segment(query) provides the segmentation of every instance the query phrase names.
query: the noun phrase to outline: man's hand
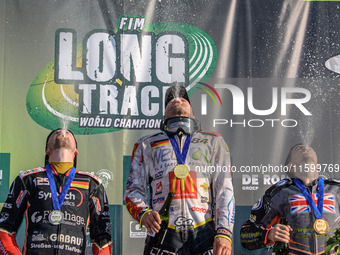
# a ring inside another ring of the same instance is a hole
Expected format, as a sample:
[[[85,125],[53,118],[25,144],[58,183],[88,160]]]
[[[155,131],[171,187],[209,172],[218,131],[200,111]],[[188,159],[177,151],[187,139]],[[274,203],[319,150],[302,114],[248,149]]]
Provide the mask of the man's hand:
[[[161,220],[159,215],[158,212],[154,211],[150,211],[146,213],[145,213],[142,220],[142,225],[143,225],[147,228],[148,232],[152,235],[154,235],[154,233],[158,233],[160,229]]]
[[[277,224],[274,228],[269,231],[268,236],[268,240],[272,242],[276,242],[278,241],[286,243],[289,243],[290,237],[290,231],[292,231],[292,229],[288,224],[288,226],[280,224]]]
[[[213,248],[213,254],[216,255],[230,255],[231,253],[232,247],[231,243],[227,238],[221,237],[216,237],[214,241]]]

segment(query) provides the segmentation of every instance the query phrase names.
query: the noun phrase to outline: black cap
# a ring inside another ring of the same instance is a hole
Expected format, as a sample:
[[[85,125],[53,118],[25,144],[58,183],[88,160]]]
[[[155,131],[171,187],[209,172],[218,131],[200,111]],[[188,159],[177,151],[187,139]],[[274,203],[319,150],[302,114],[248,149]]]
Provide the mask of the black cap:
[[[183,98],[189,102],[189,104],[191,104],[185,87],[181,85],[177,84],[173,85],[166,90],[165,97],[165,108],[170,101],[175,98]]]

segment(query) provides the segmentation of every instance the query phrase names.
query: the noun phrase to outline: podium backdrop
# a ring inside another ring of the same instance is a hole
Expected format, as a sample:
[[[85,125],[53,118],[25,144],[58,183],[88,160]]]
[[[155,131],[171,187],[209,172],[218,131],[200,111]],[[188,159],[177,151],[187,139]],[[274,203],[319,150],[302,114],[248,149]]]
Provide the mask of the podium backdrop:
[[[90,0],[47,0],[43,1],[23,0],[2,0],[0,7],[0,203],[4,203],[11,183],[20,171],[43,165],[46,135],[52,130],[59,127],[70,128],[76,135],[79,147],[78,169],[93,172],[103,180],[110,202],[115,254],[142,254],[145,231],[128,214],[123,201],[123,196],[134,143],[139,138],[158,129],[164,113],[164,91],[175,81],[186,85],[197,118],[201,121],[203,129],[221,133],[228,144],[232,157],[232,170],[236,204],[234,254],[263,254],[265,250],[252,253],[243,250],[239,241],[239,226],[248,218],[251,207],[270,186],[286,176],[283,164],[289,148],[299,142],[310,144],[318,153],[321,175],[339,179],[340,143],[340,78],[340,1],[265,0],[149,0]],[[18,234],[19,245],[23,243],[23,225]]]

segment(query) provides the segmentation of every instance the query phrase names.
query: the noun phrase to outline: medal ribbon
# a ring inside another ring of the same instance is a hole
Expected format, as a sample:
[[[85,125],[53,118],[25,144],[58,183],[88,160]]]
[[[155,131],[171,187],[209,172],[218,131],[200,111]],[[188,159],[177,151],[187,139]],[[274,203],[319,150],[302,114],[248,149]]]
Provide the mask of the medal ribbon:
[[[175,153],[178,165],[179,164],[184,164],[186,159],[187,154],[191,140],[191,135],[188,135],[186,139],[183,147],[182,152],[181,152],[179,147],[174,136],[169,136],[169,138]],[[185,181],[183,178],[181,181],[181,187],[183,191],[185,188]],[[176,175],[173,182],[173,191],[175,194],[176,184]],[[189,175],[190,181],[192,185],[190,186],[193,186],[193,182],[191,177],[190,176],[190,172]]]
[[[182,152],[181,154],[180,149],[178,145],[174,136],[169,136],[170,141],[174,150],[177,160],[178,164],[184,164],[187,154],[191,139],[191,135],[188,135],[185,141]]]
[[[317,207],[311,195],[303,184],[299,179],[295,178],[294,181],[306,199],[308,203],[311,207],[314,214],[317,219],[322,219],[323,217],[323,209],[324,189],[324,182],[323,178],[319,178],[318,181],[318,186],[317,203]]]
[[[60,194],[58,198],[56,186],[52,171],[50,164],[47,164],[45,167],[48,178],[50,185],[52,199],[53,205],[53,209],[56,210],[60,210],[66,195],[70,187],[75,175],[76,171],[75,167],[72,167],[70,174],[69,174]]]

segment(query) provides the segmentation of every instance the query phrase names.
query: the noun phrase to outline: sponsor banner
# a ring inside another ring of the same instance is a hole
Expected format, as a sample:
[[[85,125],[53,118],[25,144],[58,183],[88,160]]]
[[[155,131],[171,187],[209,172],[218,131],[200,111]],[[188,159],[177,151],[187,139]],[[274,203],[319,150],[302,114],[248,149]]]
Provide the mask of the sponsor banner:
[[[84,38],[78,38],[76,29],[60,28],[55,31],[55,60],[47,64],[35,78],[28,91],[26,102],[28,112],[32,119],[45,128],[53,129],[62,125],[68,126],[77,134],[94,134],[112,132],[127,129],[159,129],[164,112],[164,92],[172,84],[176,82],[185,85],[190,93],[194,93],[199,87],[198,82],[209,77],[215,65],[217,56],[215,44],[207,33],[191,25],[172,22],[164,22],[150,23],[145,16],[120,15],[114,30],[95,29],[88,32]]]

